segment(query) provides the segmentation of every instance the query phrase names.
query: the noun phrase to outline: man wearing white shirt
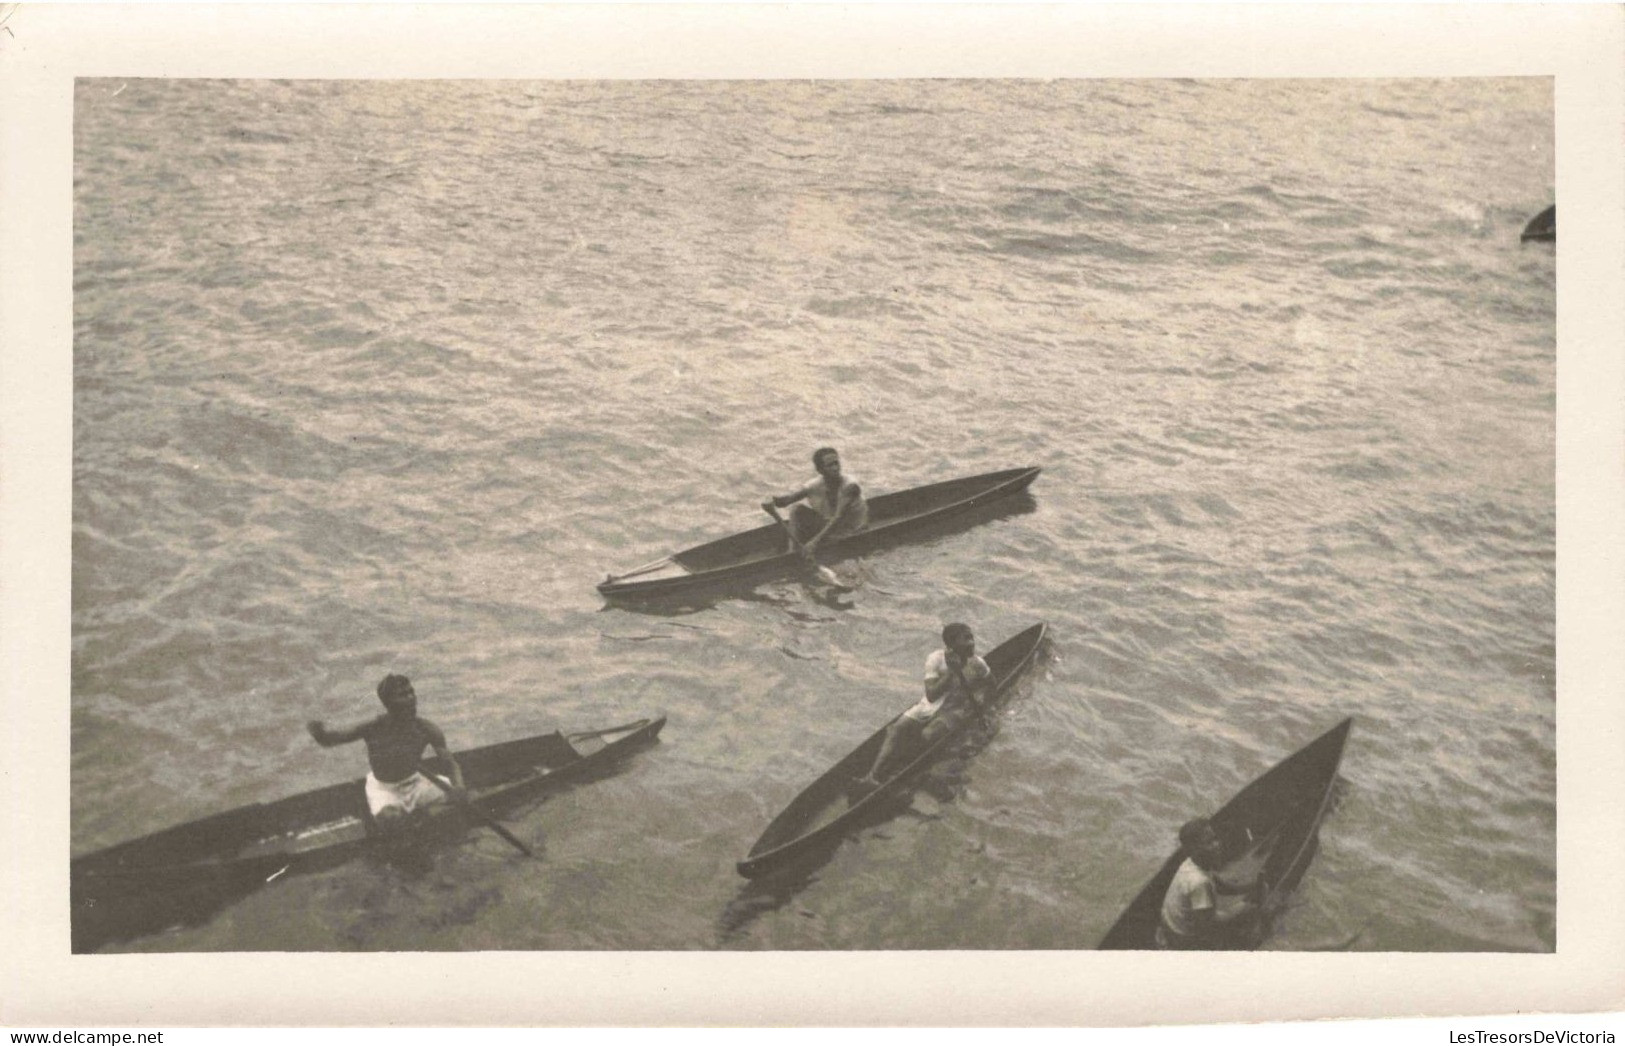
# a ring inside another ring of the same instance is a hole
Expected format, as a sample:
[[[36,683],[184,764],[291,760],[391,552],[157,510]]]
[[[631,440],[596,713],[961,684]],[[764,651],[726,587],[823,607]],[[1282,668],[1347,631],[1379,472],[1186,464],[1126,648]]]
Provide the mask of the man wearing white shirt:
[[[992,673],[985,660],[975,654],[975,635],[967,625],[957,622],[946,625],[942,632],[944,648],[932,652],[927,659],[924,678],[924,697],[889,725],[877,757],[867,773],[857,780],[859,784],[878,786],[877,775],[899,743],[911,744],[917,739],[927,745],[968,706],[979,708],[981,701],[978,696],[991,683]]]

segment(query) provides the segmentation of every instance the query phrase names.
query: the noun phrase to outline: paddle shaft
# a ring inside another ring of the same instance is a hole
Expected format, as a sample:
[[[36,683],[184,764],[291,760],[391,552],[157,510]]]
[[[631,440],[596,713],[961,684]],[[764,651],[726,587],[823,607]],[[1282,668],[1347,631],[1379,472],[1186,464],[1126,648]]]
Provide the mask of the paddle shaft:
[[[793,528],[780,512],[777,505],[770,501],[764,507],[765,511],[780,524],[795,551],[804,559],[810,559],[811,555],[796,535]]]
[[[443,791],[449,797],[460,804],[462,808],[486,826],[490,828],[510,844],[528,857],[535,857],[534,853],[531,849],[491,816],[479,808],[462,792],[456,789],[447,781],[426,769],[421,769],[424,776]]]
[[[650,562],[621,575],[609,575],[608,580],[612,582],[619,582],[657,570],[672,563],[672,557],[668,556]]]
[[[814,556],[797,537],[792,527],[779,511],[777,505],[769,501],[763,507],[782,527],[794,550],[812,572],[825,584],[840,585],[840,579],[833,571],[817,562]]]

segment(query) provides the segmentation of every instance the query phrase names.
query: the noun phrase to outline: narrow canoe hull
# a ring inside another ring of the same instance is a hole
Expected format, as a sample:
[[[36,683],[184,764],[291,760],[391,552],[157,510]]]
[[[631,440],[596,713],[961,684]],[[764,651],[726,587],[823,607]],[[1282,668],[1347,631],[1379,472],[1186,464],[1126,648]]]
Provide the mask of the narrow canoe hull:
[[[1210,819],[1234,855],[1267,846],[1260,876],[1267,889],[1262,911],[1277,912],[1306,871],[1318,848],[1318,829],[1330,805],[1352,719],[1346,719],[1248,784]],[[1188,855],[1179,848],[1146,884],[1097,946],[1103,950],[1153,949],[1163,901],[1173,877]],[[1262,937],[1255,927],[1239,927],[1233,935],[1214,939],[1211,950],[1256,948]]]
[[[845,832],[890,798],[894,796],[978,722],[975,717],[967,714],[933,741],[912,752],[896,751],[887,760],[893,768],[876,788],[859,794],[852,791],[854,780],[869,770],[895,717],[802,792],[769,825],[745,859],[735,864],[738,873],[752,879],[776,870],[840,841]],[[1036,660],[1048,631],[1046,624],[1036,624],[984,654],[995,680],[988,707],[995,710],[1007,699],[1017,681]]]
[[[1538,214],[1528,222],[1521,235],[1520,241],[1554,242],[1556,238],[1556,226],[1555,203]]]
[[[596,587],[602,596],[614,600],[666,600],[722,588],[793,576],[805,568],[797,555],[786,551],[783,530],[776,522],[676,553],[658,571],[635,570],[619,577],[612,575]],[[836,562],[927,534],[935,526],[988,509],[1026,490],[1042,470],[1037,467],[1025,467],[948,481],[879,496],[869,500],[869,524],[866,530],[820,549],[820,560]]]
[[[440,803],[426,809],[406,833],[379,833],[367,807],[362,778],[268,803],[254,804],[170,828],[78,857],[70,863],[74,951],[92,950],[105,942],[140,936],[179,922],[197,921],[263,885],[269,879],[336,866],[383,842],[417,847],[463,834],[471,821],[456,804]],[[602,730],[567,735],[552,733],[455,753],[473,802],[488,814],[590,776],[657,737],[666,720],[664,715]],[[425,765],[442,774],[446,768],[433,758]]]

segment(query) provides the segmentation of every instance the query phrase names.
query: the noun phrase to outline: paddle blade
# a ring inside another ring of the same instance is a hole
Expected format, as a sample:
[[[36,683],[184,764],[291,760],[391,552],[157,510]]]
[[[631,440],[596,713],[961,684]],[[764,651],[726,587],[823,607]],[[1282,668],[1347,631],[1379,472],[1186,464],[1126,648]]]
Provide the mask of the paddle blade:
[[[491,829],[507,842],[526,856],[535,858],[534,852],[493,817],[478,807],[462,792],[456,789],[447,781],[426,769],[421,769],[422,774],[438,787],[471,817]]]
[[[531,848],[511,833],[507,828],[491,818],[484,816],[482,812],[476,811],[486,825],[526,856],[534,859],[535,855]]]

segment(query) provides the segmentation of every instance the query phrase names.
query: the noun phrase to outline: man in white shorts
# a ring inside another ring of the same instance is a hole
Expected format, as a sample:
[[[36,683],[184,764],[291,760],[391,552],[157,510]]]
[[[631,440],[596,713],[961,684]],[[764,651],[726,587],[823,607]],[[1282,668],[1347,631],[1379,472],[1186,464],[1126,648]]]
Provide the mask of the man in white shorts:
[[[370,811],[382,827],[390,827],[395,820],[446,797],[443,791],[419,770],[424,748],[431,748],[449,767],[451,785],[461,792],[465,787],[460,767],[450,753],[443,732],[429,720],[416,716],[416,693],[405,675],[389,674],[378,684],[377,691],[386,713],[347,729],[329,731],[319,719],[306,724],[311,736],[325,748],[360,740],[365,741],[370,769],[364,784]]]

